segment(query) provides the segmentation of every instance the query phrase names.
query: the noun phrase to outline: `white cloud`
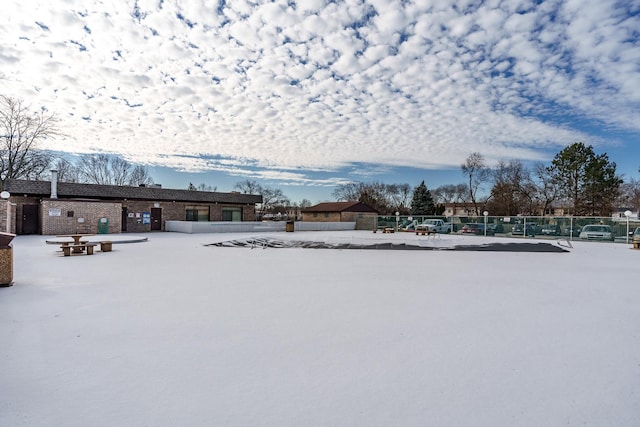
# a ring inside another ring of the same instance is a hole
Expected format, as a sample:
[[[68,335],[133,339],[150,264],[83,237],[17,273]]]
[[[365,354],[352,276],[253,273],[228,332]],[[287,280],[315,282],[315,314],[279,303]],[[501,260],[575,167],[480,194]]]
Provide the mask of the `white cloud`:
[[[58,114],[67,137],[50,147],[73,152],[104,150],[121,153],[138,161],[189,170],[219,169],[219,164],[201,158],[238,159],[263,169],[290,182],[309,179],[302,173],[289,174],[288,170],[336,170],[354,163],[431,168],[458,166],[471,151],[482,152],[491,162],[501,158],[543,159],[542,153],[578,140],[595,143],[600,137],[573,127],[561,116],[550,122],[541,117],[563,115],[639,133],[640,76],[637,31],[640,19],[615,8],[614,3],[548,2],[535,6],[527,2],[456,2],[455,8],[443,2],[345,2],[305,1],[293,7],[286,2],[185,2],[125,1],[113,3],[70,1],[63,10],[43,1],[8,1],[7,23],[0,28],[0,91]]]

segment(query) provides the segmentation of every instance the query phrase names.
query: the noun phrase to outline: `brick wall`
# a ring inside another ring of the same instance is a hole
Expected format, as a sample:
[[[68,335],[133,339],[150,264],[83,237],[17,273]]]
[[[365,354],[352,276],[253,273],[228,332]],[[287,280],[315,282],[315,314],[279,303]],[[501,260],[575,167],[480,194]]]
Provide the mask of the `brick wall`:
[[[373,213],[343,212],[341,221],[346,222],[356,222],[356,230],[371,230],[375,229],[377,214]]]
[[[302,216],[303,221],[316,222],[341,222],[341,215],[339,212],[325,213],[319,212],[321,213],[303,213]]]
[[[126,232],[147,232],[151,230],[151,224],[142,224],[142,212],[150,212],[153,205],[153,203],[148,201],[134,201],[126,200],[122,202],[122,207],[127,209],[126,228]]]
[[[7,232],[7,209],[10,202],[6,200],[2,200],[0,203],[0,232]],[[10,224],[10,228],[9,232],[15,234],[16,226],[16,220],[15,222],[17,206],[9,206],[10,214],[9,212],[10,218],[9,217]]]
[[[232,207],[241,208],[243,213],[243,221],[255,221],[255,210],[253,205],[240,204],[236,205],[176,202],[138,201],[127,200],[117,201],[102,201],[62,199],[42,199],[31,197],[11,197],[18,206],[12,206],[12,227],[14,233],[23,234],[21,221],[15,219],[23,219],[23,205],[38,205],[39,219],[38,233],[45,235],[80,233],[96,234],[98,230],[98,221],[102,218],[108,218],[108,233],[118,233],[122,232],[123,208],[127,208],[126,223],[126,232],[134,233],[151,231],[151,224],[142,224],[142,212],[151,212],[153,208],[161,209],[163,231],[165,221],[169,220],[186,221],[186,208],[195,206],[209,209],[209,221],[222,221],[222,207]],[[6,212],[4,203],[0,200],[0,231],[6,231]],[[84,222],[78,222],[78,218],[83,218]]]
[[[0,201],[0,231],[5,233],[6,229],[6,211],[8,203],[4,201]]]
[[[167,221],[186,221],[186,209],[195,207],[208,209],[209,213],[209,221],[222,221],[222,209],[225,207],[241,207],[243,212],[243,221],[255,221],[255,210],[253,205],[234,205],[218,204],[196,203],[174,202],[127,201],[122,201],[122,206],[127,208],[127,232],[143,232],[150,231],[150,225],[142,224],[142,212],[151,212],[152,207],[161,209],[162,221],[162,230],[165,229],[164,223]]]
[[[121,203],[115,202],[81,201],[58,199],[50,199],[41,201],[40,209],[42,233],[44,235],[52,235],[78,233],[96,234],[99,230],[99,221],[103,218],[107,218],[108,233],[121,233]]]
[[[244,205],[243,208],[243,221],[256,221],[256,214],[255,205]]]
[[[371,230],[375,228],[377,214],[373,213],[349,212],[335,212],[331,213],[302,213],[302,221],[307,222],[356,222],[356,229],[363,230]]]

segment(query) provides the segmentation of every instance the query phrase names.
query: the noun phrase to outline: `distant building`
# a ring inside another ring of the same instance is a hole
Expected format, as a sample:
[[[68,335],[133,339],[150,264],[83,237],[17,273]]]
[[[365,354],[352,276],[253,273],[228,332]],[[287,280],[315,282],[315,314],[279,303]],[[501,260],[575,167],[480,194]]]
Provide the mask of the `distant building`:
[[[364,203],[356,201],[350,202],[337,202],[321,203],[301,210],[302,222],[356,222],[356,229],[374,229],[377,217],[380,213]]]
[[[629,219],[633,221],[638,221],[639,217],[639,211],[629,207],[621,207],[615,209],[611,216],[613,220],[626,220],[627,216],[625,214],[626,212],[630,212]]]
[[[262,202],[262,196],[233,193],[164,189],[157,185],[139,187],[56,182],[55,175],[53,181],[7,180],[4,189],[10,193],[10,205],[11,230],[17,234],[41,234],[48,235],[78,233],[110,233],[159,231],[164,230],[165,221],[255,221],[255,205]],[[6,213],[0,222],[0,228],[6,229]]]
[[[484,211],[483,209],[484,203],[479,201],[478,208],[479,212],[476,212],[475,205],[470,202],[451,202],[449,203],[444,203],[444,210],[443,215],[446,217],[453,217],[457,216],[464,217],[482,217]],[[552,203],[546,210],[540,209],[532,216],[565,216],[569,215],[570,210],[565,204],[557,203]],[[517,213],[511,216],[517,216],[521,214]],[[489,215],[492,216],[492,212],[489,211]]]
[[[466,217],[471,216],[477,216],[482,214],[480,213],[476,213],[475,205],[470,202],[457,202],[453,203],[444,203],[444,210],[443,214],[445,217],[460,216]]]

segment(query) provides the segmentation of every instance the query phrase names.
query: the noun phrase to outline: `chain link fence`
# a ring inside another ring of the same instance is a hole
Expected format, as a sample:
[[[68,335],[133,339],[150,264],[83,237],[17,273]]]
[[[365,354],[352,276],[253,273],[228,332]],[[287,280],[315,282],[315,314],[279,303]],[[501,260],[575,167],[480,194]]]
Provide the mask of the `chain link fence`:
[[[640,227],[640,220],[636,217],[631,218],[623,217],[584,217],[564,216],[560,217],[540,216],[458,216],[451,217],[436,216],[377,216],[376,228],[390,227],[397,230],[410,232],[415,231],[415,225],[420,224],[429,219],[441,219],[450,226],[446,228],[453,234],[462,234],[464,226],[468,224],[480,224],[479,234],[485,235],[485,226],[487,236],[531,238],[538,239],[597,240],[613,241],[625,243],[631,241],[631,235],[637,227]],[[589,233],[589,230],[599,230],[610,231],[611,234],[603,234],[604,238],[600,238],[598,234]]]

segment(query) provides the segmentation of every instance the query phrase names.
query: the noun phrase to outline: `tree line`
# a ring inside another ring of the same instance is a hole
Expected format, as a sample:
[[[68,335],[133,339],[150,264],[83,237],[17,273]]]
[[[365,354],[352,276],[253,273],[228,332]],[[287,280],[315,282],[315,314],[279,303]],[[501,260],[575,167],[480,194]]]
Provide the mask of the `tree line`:
[[[536,163],[530,170],[519,160],[500,161],[493,169],[487,166],[484,156],[479,153],[471,153],[460,167],[465,179],[463,183],[445,185],[429,190],[423,181],[413,189],[407,184],[385,184],[380,182],[364,183],[359,182],[339,185],[332,194],[339,201],[356,200],[366,203],[383,214],[420,215],[442,215],[445,204],[457,204],[466,206],[469,215],[481,215],[485,210],[496,216],[535,215],[551,213],[554,207],[563,209],[571,215],[582,216],[609,216],[617,206],[636,210],[640,209],[640,181],[632,178],[626,184],[617,173],[615,162],[611,162],[606,153],[596,154],[593,147],[577,141],[557,153],[550,164]]]

